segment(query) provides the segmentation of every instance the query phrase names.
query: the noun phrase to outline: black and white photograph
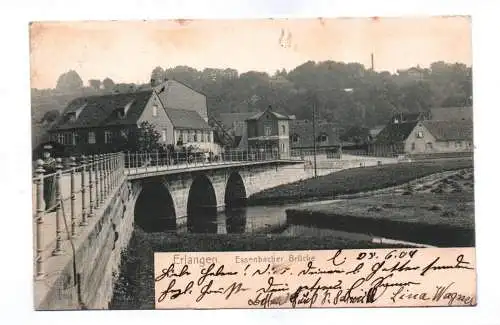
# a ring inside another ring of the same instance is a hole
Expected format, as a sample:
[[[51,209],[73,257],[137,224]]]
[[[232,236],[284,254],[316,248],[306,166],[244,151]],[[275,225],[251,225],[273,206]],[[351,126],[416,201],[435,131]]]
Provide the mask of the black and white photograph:
[[[289,251],[398,250],[401,260],[388,274],[405,272],[407,252],[439,248],[475,248],[475,237],[472,40],[471,16],[424,16],[420,17],[382,17],[291,19],[86,21],[34,22],[30,24],[30,55],[34,310],[155,309],[155,252],[176,253],[183,264],[190,258],[183,253],[210,252],[220,253]],[[475,286],[476,267],[461,254],[450,267],[430,261],[423,271],[453,268]],[[455,294],[449,305],[474,305],[475,298]],[[402,301],[411,297],[400,284],[386,283],[384,289],[393,286]],[[170,300],[189,290],[179,288],[176,294],[166,292]]]

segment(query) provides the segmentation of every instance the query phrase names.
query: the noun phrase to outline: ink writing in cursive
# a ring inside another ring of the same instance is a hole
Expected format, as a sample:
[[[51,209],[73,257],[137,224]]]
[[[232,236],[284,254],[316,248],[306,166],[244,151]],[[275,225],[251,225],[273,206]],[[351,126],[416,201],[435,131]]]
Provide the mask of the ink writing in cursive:
[[[194,285],[194,281],[189,281],[187,285],[183,288],[179,289],[174,288],[176,283],[176,279],[172,279],[169,284],[166,290],[163,290],[158,298],[158,302],[162,302],[170,293],[170,299],[175,299],[181,295],[190,294],[192,293],[192,289]]]
[[[215,268],[215,264],[213,263],[206,269],[202,269],[200,272],[201,276],[196,283],[200,286],[204,283],[205,279],[210,276],[217,277],[222,276],[226,276],[237,275],[238,273],[239,272],[234,272],[228,271],[230,272],[224,272],[224,265],[221,265],[214,273],[213,270]]]
[[[160,281],[166,277],[168,278],[175,277],[181,277],[185,275],[189,275],[191,274],[188,270],[188,265],[184,265],[179,273],[175,273],[175,264],[172,264],[167,268],[162,269],[162,273],[158,276],[155,279],[156,282]]]
[[[440,257],[438,257],[425,267],[419,275],[424,276],[428,271],[433,270],[437,270],[458,269],[465,269],[474,270],[474,268],[469,266],[471,262],[464,261],[464,254],[459,254],[456,259],[457,263],[454,265],[437,265],[437,263],[440,259]]]

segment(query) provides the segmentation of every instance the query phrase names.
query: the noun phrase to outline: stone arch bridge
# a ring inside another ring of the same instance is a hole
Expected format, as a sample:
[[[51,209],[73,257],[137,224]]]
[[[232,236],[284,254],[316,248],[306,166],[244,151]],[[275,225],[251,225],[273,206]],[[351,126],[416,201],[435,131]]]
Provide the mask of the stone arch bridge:
[[[46,174],[42,160],[38,161],[33,180],[34,260],[34,285],[36,310],[73,309],[106,309],[112,297],[113,287],[119,272],[122,251],[127,248],[135,223],[148,232],[160,232],[172,230],[185,225],[192,232],[206,232],[208,227],[217,226],[214,220],[219,210],[241,207],[252,194],[276,186],[312,177],[314,171],[302,160],[228,161],[190,165],[157,165],[130,168],[126,166],[124,155],[117,153],[70,160],[69,168],[64,169],[59,158],[56,164],[56,172]],[[44,188],[55,187],[55,205],[47,205]]]
[[[310,177],[311,172],[299,162],[283,162],[275,161],[261,164],[257,164],[233,166],[219,166],[215,168],[200,168],[196,170],[177,171],[173,173],[153,173],[146,176],[142,174],[130,175],[128,181],[134,209],[134,220],[137,225],[147,232],[158,232],[171,231],[183,226],[187,226],[189,232],[207,231],[207,227],[215,226],[215,218],[218,211],[240,207],[246,205],[246,199],[253,194],[263,190]]]

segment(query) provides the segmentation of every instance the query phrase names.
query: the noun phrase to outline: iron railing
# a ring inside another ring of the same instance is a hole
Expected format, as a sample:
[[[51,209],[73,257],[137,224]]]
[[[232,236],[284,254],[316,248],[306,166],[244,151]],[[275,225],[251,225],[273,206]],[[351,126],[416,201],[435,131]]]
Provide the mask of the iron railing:
[[[70,156],[68,167],[63,166],[62,158],[51,159],[50,161],[37,160],[33,186],[35,228],[34,233],[35,241],[34,245],[35,251],[35,279],[43,279],[46,274],[43,262],[51,255],[56,256],[64,254],[63,242],[66,236],[68,241],[76,238],[89,221],[103,205],[105,201],[114,190],[121,185],[125,177],[124,168],[124,157],[121,152],[88,156],[82,156],[78,159]]]
[[[125,160],[125,167],[127,170],[127,174],[137,174],[157,171],[194,168],[205,166],[224,165],[236,163],[273,161],[282,160],[303,160],[300,156],[265,150],[261,151],[257,150],[227,150],[217,154],[205,152],[185,152],[181,151],[171,152],[128,152],[124,154]]]

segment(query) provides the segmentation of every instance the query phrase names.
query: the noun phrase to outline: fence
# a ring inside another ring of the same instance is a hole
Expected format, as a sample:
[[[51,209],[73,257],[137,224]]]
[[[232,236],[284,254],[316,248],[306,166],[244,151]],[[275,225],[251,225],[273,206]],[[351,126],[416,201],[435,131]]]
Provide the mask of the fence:
[[[264,161],[287,160],[302,160],[302,158],[278,153],[278,152],[250,150],[227,150],[218,155],[206,152],[190,152],[186,151],[168,152],[155,152],[151,153],[143,152],[128,152],[124,154],[125,166],[128,170],[128,173],[136,173],[143,172],[196,167],[226,164],[238,162],[255,162]]]
[[[101,208],[105,201],[115,188],[122,184],[124,176],[123,153],[111,153],[89,156],[82,156],[78,159],[70,156],[68,168],[64,168],[61,158],[50,158],[46,161],[37,160],[36,164],[35,175],[33,179],[33,190],[35,226],[34,234],[35,260],[35,278],[40,279],[45,277],[44,262],[47,252],[54,256],[63,255],[63,234],[66,233],[69,240],[78,236],[79,230],[88,225],[88,220],[94,217],[97,210]],[[69,225],[66,217],[69,212]]]

